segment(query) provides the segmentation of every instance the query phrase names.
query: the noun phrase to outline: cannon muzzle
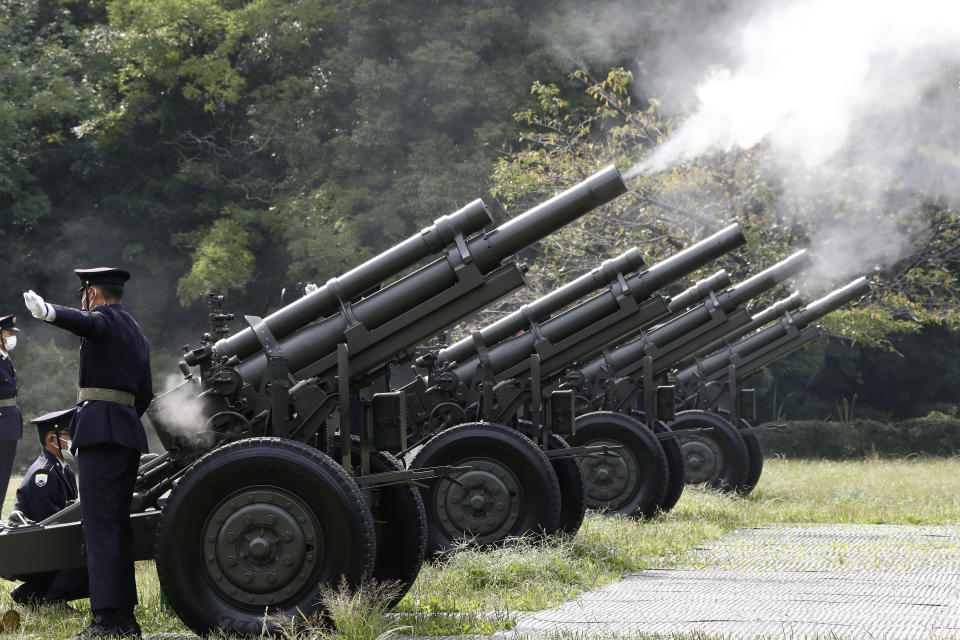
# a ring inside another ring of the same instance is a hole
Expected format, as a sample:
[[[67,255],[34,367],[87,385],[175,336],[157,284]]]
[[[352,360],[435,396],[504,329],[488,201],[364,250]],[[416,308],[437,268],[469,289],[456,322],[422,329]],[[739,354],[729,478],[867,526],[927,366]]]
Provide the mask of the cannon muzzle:
[[[861,277],[811,303],[801,310],[793,315],[793,321],[799,328],[803,328],[819,320],[829,313],[869,293],[871,287],[865,277]]]
[[[626,193],[627,189],[617,168],[611,165],[547,201],[508,221],[484,236],[483,241],[489,247],[489,251],[476,251],[477,260],[484,259],[490,261],[486,268],[493,268],[501,261],[540,240],[586,213]],[[475,250],[471,243],[471,253]]]
[[[715,295],[711,301],[711,305],[715,304],[722,312],[729,313],[749,300],[780,284],[806,267],[810,261],[806,251],[800,250],[787,258],[723,292]],[[690,334],[712,319],[711,307],[704,303],[670,320],[647,334],[647,340],[655,345],[665,345],[681,339],[686,334]]]
[[[656,291],[683,278],[692,272],[747,242],[739,225],[735,223],[657,263],[630,281],[631,294],[638,300],[650,296]]]
[[[265,318],[267,326],[276,338],[283,338],[303,326],[338,310],[340,301],[354,299],[412,265],[443,250],[459,235],[466,236],[480,230],[492,222],[491,213],[481,199],[477,199],[455,212],[437,219],[432,225],[337,278],[333,278],[317,290],[294,301]],[[260,349],[260,343],[249,327],[219,342],[216,347],[220,353],[244,359]]]
[[[740,283],[724,294],[726,298],[725,307],[731,309],[752,299],[777,286],[810,265],[811,261],[808,254],[805,250],[800,250],[783,260]]]
[[[485,306],[506,292],[502,287],[495,293],[477,293],[488,275],[501,268],[503,262],[516,252],[540,240],[578,217],[626,192],[626,187],[616,167],[611,166],[489,232],[475,236],[448,249],[446,256],[428,264],[354,304],[344,292],[334,296],[339,309],[330,316],[302,314],[296,321],[305,324],[279,341],[291,371],[296,372],[332,354],[339,342],[344,342],[346,330],[372,332],[388,323],[402,319],[408,328],[401,337],[384,337],[382,344],[375,340],[369,344],[379,344],[378,355],[357,361],[355,349],[351,351],[351,361],[357,363],[357,375],[365,375],[386,366],[389,359],[443,329],[452,320],[428,313],[415,318],[409,316],[420,304],[444,294],[460,282],[462,266],[473,263],[479,272],[473,295],[450,293],[451,297],[464,302],[454,311],[457,319]],[[219,355],[227,357],[249,352],[249,340],[237,338],[242,334],[257,338],[251,330],[246,330],[217,343],[213,348]],[[259,350],[242,362],[239,368],[242,378],[248,381],[260,381],[267,357]],[[285,307],[270,317],[284,313]],[[233,351],[243,345],[243,352]],[[338,293],[331,286],[330,294]]]
[[[738,224],[734,224],[657,264],[646,271],[635,275],[537,325],[536,330],[526,331],[492,346],[487,351],[485,359],[495,376],[518,366],[524,366],[532,353],[543,350],[535,346],[542,337],[557,349],[555,356],[544,360],[541,373],[545,379],[557,372],[554,368],[566,365],[581,358],[591,356],[611,341],[636,333],[643,325],[642,318],[648,318],[651,307],[644,306],[652,297],[655,290],[694,271],[710,261],[746,242]],[[480,365],[479,358],[475,355],[457,362],[455,372],[459,380],[472,380]],[[666,313],[666,302],[661,302],[662,309]]]

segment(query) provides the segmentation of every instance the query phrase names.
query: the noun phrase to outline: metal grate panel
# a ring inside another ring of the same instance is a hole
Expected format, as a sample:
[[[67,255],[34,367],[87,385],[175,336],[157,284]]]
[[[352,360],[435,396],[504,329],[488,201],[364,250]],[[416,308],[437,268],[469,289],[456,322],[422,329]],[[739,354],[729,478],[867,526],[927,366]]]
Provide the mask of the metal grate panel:
[[[539,635],[549,632],[581,637],[622,635],[696,633],[728,638],[785,638],[824,637],[876,639],[883,638],[940,638],[960,635],[960,527],[923,527],[884,525],[814,525],[793,527],[741,529],[726,535],[709,547],[695,550],[686,556],[680,569],[646,571],[626,576],[623,580],[579,597],[556,608],[520,618],[513,635]]]

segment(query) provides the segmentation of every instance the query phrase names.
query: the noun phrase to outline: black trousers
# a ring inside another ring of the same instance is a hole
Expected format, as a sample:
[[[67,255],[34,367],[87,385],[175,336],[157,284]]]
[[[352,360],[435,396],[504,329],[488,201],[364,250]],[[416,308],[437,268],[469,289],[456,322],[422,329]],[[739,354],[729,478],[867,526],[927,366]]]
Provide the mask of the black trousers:
[[[87,553],[91,610],[131,610],[138,603],[132,547],[132,533],[129,518],[130,507],[139,464],[139,451],[111,443],[101,443],[78,448],[79,493]]]
[[[7,441],[0,441],[0,514],[2,514],[3,506],[9,482],[13,467],[17,444],[17,440]]]
[[[39,604],[74,600],[89,597],[89,588],[88,573],[85,567],[31,574],[18,577],[24,582],[15,589],[22,598],[36,600]]]

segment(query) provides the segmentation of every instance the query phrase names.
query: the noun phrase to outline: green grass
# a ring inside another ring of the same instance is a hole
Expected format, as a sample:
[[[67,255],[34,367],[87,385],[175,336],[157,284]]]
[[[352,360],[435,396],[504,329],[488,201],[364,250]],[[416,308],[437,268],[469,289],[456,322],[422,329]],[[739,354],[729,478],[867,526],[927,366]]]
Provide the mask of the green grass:
[[[372,603],[332,592],[327,600],[341,608],[338,627],[340,637],[374,638],[403,626],[402,633],[427,634],[486,633],[510,627],[516,612],[538,610],[554,606],[579,594],[618,579],[623,573],[678,565],[687,551],[739,527],[784,523],[953,524],[960,521],[960,459],[922,459],[837,462],[768,460],[759,486],[747,499],[688,488],[672,513],[647,522],[590,515],[578,535],[539,543],[524,541],[482,552],[467,547],[438,563],[426,565],[410,593],[395,610],[400,616],[384,616]],[[185,631],[173,614],[162,607],[156,575],[151,563],[138,563],[138,584],[141,601],[137,614],[146,632]],[[80,601],[77,616],[51,610],[25,611],[21,633],[51,638],[68,636],[82,628],[86,620],[87,601]],[[0,581],[0,611],[14,606],[8,595],[11,584]],[[9,496],[3,513],[9,513],[13,496]],[[299,637],[319,637],[319,630]]]

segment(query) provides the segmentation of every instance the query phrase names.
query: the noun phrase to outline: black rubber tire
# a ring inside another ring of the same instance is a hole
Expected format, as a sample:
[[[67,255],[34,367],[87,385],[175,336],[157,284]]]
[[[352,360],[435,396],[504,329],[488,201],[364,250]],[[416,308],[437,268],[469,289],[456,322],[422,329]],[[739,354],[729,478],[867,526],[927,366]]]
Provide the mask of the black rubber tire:
[[[314,447],[279,438],[250,438],[222,446],[197,460],[173,489],[158,522],[155,541],[156,566],[161,587],[179,618],[199,636],[222,630],[241,635],[273,634],[319,610],[322,588],[339,586],[341,579],[354,588],[370,576],[377,551],[372,515],[357,484],[337,463]]]
[[[431,555],[448,550],[461,540],[473,539],[482,546],[494,544],[508,538],[530,533],[541,534],[559,529],[561,496],[557,477],[544,453],[528,438],[518,431],[498,424],[479,422],[459,425],[440,432],[427,442],[410,463],[410,469],[449,465],[473,467],[471,471],[457,472],[430,482],[421,490],[427,513],[428,527],[427,554]],[[504,503],[496,503],[493,495],[510,495],[510,512],[501,515],[505,508]],[[477,513],[468,520],[463,511],[468,497]]]
[[[388,603],[391,608],[400,602],[415,582],[425,560],[427,533],[426,513],[420,491],[413,484],[399,483],[372,489],[370,506],[374,521],[377,544],[377,550],[372,577],[379,584],[389,583],[397,587]],[[370,473],[379,473],[401,471],[405,468],[392,454],[373,450],[370,455]],[[335,436],[330,449],[332,458],[339,461],[341,454],[339,436]],[[359,461],[360,451],[359,441],[353,438],[351,451],[355,461]]]
[[[686,485],[684,464],[682,452],[676,439],[658,440],[664,451],[668,465],[668,476],[667,487],[663,501],[659,504],[659,512],[668,513],[678,502]],[[663,421],[656,421],[654,433],[662,433],[672,431]]]
[[[656,514],[665,497],[668,483],[668,463],[663,448],[652,431],[634,417],[616,412],[600,411],[577,416],[574,434],[567,437],[567,442],[573,447],[603,444],[622,445],[622,449],[613,452],[607,456],[582,458],[581,462],[586,488],[588,509],[601,510],[610,515],[619,514],[650,517]],[[629,474],[618,493],[610,495],[617,488],[607,480],[615,474],[620,478],[624,470]]]
[[[547,531],[548,536],[557,533],[575,535],[582,525],[586,512],[586,494],[582,470],[578,457],[550,458],[550,462],[558,481],[561,498],[560,520],[557,531]],[[571,447],[564,438],[551,432],[547,442],[548,450],[566,449]],[[541,440],[532,438],[532,430],[529,425],[520,426],[520,431],[534,440],[535,444],[542,447]]]
[[[759,439],[754,435],[743,431],[753,428],[747,420],[740,418],[736,424],[747,448],[748,456],[748,469],[744,482],[736,487],[736,492],[743,497],[749,495],[756,486],[762,474],[763,466],[763,451]],[[729,422],[731,417],[728,411],[722,409],[716,412]]]
[[[763,449],[759,439],[753,434],[747,433],[743,433],[743,429],[750,429],[751,425],[745,420],[741,418],[738,422],[738,427],[741,431],[740,435],[742,436],[747,448],[749,462],[748,469],[745,480],[736,489],[737,493],[743,496],[749,495],[757,485],[762,474],[764,461]]]
[[[684,457],[687,484],[703,484],[724,492],[735,492],[746,480],[750,464],[747,446],[739,432],[730,422],[716,413],[698,410],[688,410],[677,413],[674,421],[669,425],[672,430],[693,429],[705,429],[700,435],[678,438],[680,447]]]

